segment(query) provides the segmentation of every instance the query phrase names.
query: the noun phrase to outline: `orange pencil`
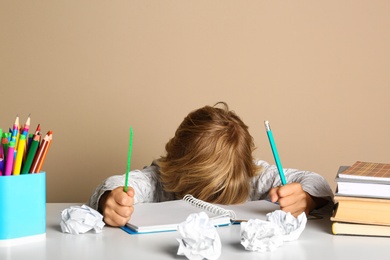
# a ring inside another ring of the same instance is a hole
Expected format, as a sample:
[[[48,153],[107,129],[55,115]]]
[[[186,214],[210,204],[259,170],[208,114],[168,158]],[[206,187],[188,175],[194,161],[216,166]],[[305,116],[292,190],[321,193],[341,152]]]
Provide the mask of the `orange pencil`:
[[[32,173],[39,173],[42,167],[49,148],[52,140],[52,131],[49,131],[45,136],[43,139],[38,151],[34,158],[32,165],[29,172]]]

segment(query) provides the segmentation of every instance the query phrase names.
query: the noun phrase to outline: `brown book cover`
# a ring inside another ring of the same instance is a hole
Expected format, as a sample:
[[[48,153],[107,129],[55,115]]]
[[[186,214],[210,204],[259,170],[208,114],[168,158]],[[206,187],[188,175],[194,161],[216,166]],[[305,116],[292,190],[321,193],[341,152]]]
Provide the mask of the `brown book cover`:
[[[331,221],[340,222],[348,222],[365,224],[386,225],[390,225],[390,200],[388,199],[360,198],[362,197],[359,197],[335,196],[334,198],[337,203],[337,205],[333,215],[331,218]]]
[[[386,163],[382,163],[366,162],[358,161],[338,175],[340,176],[338,177],[343,178],[359,179],[366,180],[375,180],[390,181],[390,164]]]

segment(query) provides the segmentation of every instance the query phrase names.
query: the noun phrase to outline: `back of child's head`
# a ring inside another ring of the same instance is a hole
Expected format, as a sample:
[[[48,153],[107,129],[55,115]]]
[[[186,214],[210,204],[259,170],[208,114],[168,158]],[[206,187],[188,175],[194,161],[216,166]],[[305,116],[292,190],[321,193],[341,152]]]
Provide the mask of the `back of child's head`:
[[[165,191],[175,193],[177,198],[182,198],[185,194],[190,194],[202,200],[214,203],[225,204],[241,203],[247,200],[250,192],[250,180],[256,173],[256,167],[252,155],[254,148],[253,137],[248,133],[248,128],[234,112],[229,110],[226,103],[220,102],[213,107],[207,106],[193,111],[185,118],[176,131],[175,135],[166,145],[167,154],[158,161],[160,168],[161,178]],[[222,108],[217,107],[222,104]]]

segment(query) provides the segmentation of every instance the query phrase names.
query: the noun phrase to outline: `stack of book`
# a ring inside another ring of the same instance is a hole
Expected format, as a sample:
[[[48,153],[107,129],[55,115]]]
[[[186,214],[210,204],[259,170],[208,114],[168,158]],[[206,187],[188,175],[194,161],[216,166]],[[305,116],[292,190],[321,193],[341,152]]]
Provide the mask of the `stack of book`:
[[[336,177],[337,187],[335,195],[336,206],[332,218],[331,216],[333,234],[348,235],[385,236],[390,236],[390,164],[366,162],[357,161],[351,167],[341,166]]]

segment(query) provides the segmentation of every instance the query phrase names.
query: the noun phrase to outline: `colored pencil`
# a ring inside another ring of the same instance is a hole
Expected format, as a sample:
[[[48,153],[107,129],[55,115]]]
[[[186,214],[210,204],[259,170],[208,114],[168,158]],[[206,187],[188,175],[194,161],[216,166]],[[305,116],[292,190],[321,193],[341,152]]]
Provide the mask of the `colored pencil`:
[[[41,131],[40,126],[40,125],[39,123],[35,131],[34,135],[40,135],[40,129]]]
[[[19,119],[18,114],[17,116],[14,123],[11,134],[11,141],[15,142],[15,146],[16,148],[18,144],[19,132]]]
[[[4,151],[2,143],[3,135],[2,129],[0,127],[0,138],[1,142],[0,147],[0,158],[4,158]]]
[[[19,118],[17,114],[12,130],[12,137],[15,137],[15,139],[19,130]]]
[[[26,145],[26,136],[22,134],[20,137],[18,144],[18,146],[16,152],[17,152],[16,155],[13,172],[13,175],[19,175],[21,170],[22,161],[24,156]]]
[[[23,128],[22,134],[26,136],[28,136],[28,133],[30,125],[30,115],[29,113],[28,119],[27,119],[25,124]]]
[[[270,145],[272,150],[276,165],[278,170],[282,185],[286,185],[287,182],[286,181],[282,166],[278,153],[276,146],[271,129],[268,121],[265,121],[265,126],[267,133]]]
[[[21,174],[24,174],[29,173],[33,160],[38,149],[40,141],[40,135],[35,135],[37,136],[34,136],[32,141],[31,142],[29,150],[24,164],[22,169]]]
[[[9,140],[8,137],[9,133],[3,133],[3,136],[1,140],[1,144],[3,148],[3,158],[6,159],[7,155],[8,148],[9,144]]]
[[[0,176],[2,176],[4,171],[4,158],[0,158]]]
[[[29,172],[32,173],[39,173],[42,167],[49,148],[52,140],[52,131],[49,131],[45,136],[43,139],[41,144],[34,158],[31,168]]]
[[[7,176],[11,175],[12,173],[13,168],[14,154],[15,142],[11,141],[8,146],[7,155],[6,163],[5,168],[4,175]]]
[[[125,181],[124,192],[127,192],[128,190],[128,180],[130,169],[131,159],[132,153],[133,135],[133,130],[131,126],[130,128],[130,132],[129,141],[128,152],[127,165],[126,176]]]

